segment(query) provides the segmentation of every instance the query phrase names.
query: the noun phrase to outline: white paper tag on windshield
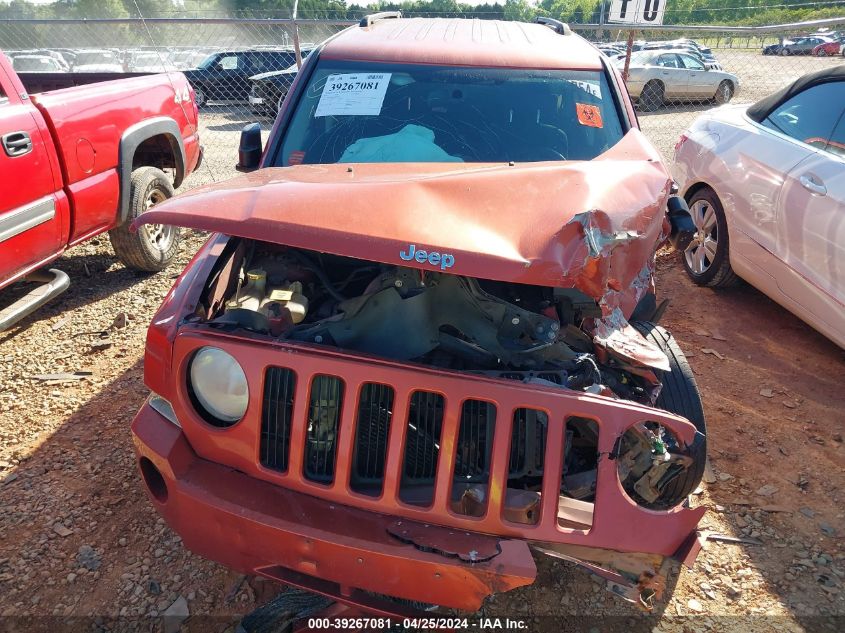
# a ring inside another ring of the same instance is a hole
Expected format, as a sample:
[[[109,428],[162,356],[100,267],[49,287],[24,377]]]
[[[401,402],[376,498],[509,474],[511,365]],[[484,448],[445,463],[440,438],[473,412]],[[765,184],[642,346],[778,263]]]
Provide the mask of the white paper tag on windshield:
[[[392,73],[355,73],[353,74],[333,74],[328,77],[315,112],[315,117],[334,116],[352,116],[379,115]]]

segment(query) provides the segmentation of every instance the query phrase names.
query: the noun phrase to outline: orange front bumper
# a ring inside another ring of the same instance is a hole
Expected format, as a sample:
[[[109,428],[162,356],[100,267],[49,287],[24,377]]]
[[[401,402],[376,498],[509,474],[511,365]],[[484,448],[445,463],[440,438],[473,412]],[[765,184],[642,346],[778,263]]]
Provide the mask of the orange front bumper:
[[[371,613],[400,614],[403,608],[364,592],[476,611],[486,596],[532,583],[537,572],[526,541],[475,535],[480,540],[495,539],[499,553],[484,562],[467,563],[458,558],[425,551],[392,537],[389,531],[398,522],[395,517],[340,505],[255,479],[238,471],[198,458],[181,430],[145,404],[131,424],[142,476],[156,508],[181,537],[189,550],[244,573],[261,575],[330,596],[346,603],[364,607]],[[406,522],[432,532],[431,537],[447,543],[454,531]]]

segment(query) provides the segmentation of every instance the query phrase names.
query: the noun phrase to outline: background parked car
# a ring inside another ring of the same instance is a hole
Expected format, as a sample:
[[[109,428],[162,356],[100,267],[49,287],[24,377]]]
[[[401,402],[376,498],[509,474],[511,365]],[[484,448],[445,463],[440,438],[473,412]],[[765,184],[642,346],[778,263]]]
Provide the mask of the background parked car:
[[[167,63],[166,59],[166,55],[158,52],[148,51],[141,51],[132,56],[128,62],[127,67],[127,72],[147,72],[154,73],[171,71],[177,69],[171,64]]]
[[[700,45],[693,40],[687,39],[680,39],[668,41],[654,41],[645,43],[640,50],[674,50],[692,55],[701,61],[705,68],[721,70],[722,68],[712,53],[712,49]]]
[[[228,100],[247,101],[250,91],[249,77],[265,72],[285,70],[295,61],[295,54],[293,49],[263,50],[225,51],[211,54],[195,70],[186,70],[185,74],[195,91],[197,105],[201,107],[211,100]]]
[[[812,55],[821,57],[838,55],[841,51],[844,56],[845,54],[845,49],[843,49],[843,43],[845,43],[845,37],[831,39],[831,41],[817,45],[812,51]]]
[[[298,71],[298,67],[296,63],[284,70],[263,73],[249,77],[250,85],[249,103],[252,113],[261,116],[275,117]],[[310,51],[301,51],[304,58]]]
[[[701,101],[713,99],[718,103],[727,103],[736,93],[740,85],[739,78],[735,75],[719,70],[708,70],[701,61],[688,53],[672,50],[643,50],[632,55],[626,85],[631,96],[638,99],[638,107],[644,111],[653,111],[667,101],[683,99]],[[620,66],[625,61],[617,59],[615,63]]]
[[[113,51],[102,49],[95,50],[81,50],[77,52],[73,67],[73,72],[123,72],[124,68],[118,56]]]
[[[23,54],[42,56],[50,57],[56,61],[60,69],[59,72],[66,72],[70,71],[70,65],[63,55],[58,51],[47,49],[34,49],[23,52]]]
[[[828,43],[832,41],[829,37],[804,37],[797,39],[790,43],[785,42],[778,52],[779,55],[787,56],[788,55],[810,55],[816,47],[822,44]]]
[[[685,269],[695,284],[717,287],[731,285],[740,276],[845,349],[845,214],[845,64],[806,76],[754,105],[725,107],[702,115],[681,138],[676,148],[673,175],[687,200],[698,231],[681,258]]]
[[[182,51],[176,51],[171,53],[168,60],[170,64],[180,70],[193,69],[198,68],[196,67],[209,57],[209,53],[195,50],[186,50]]]
[[[54,58],[42,55],[16,55],[12,60],[13,67],[16,72],[45,72],[49,73],[60,72],[64,70]]]

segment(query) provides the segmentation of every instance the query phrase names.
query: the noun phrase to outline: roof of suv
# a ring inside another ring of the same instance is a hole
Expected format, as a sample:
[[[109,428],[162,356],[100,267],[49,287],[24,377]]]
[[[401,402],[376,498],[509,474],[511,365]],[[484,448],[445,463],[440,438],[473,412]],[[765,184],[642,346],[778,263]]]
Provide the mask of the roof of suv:
[[[352,27],[328,41],[320,56],[333,59],[460,66],[554,69],[601,69],[601,56],[598,50],[586,40],[574,34],[560,35],[545,25],[503,21],[468,19],[414,18],[378,20],[368,27]]]

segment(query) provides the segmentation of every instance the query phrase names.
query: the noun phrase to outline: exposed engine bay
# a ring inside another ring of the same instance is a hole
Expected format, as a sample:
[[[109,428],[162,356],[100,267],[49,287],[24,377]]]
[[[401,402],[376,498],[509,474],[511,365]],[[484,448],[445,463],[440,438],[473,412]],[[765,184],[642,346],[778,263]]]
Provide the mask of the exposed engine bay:
[[[216,329],[244,329],[275,340],[307,342],[404,362],[629,400],[653,406],[661,388],[659,372],[595,344],[591,325],[603,315],[595,300],[576,289],[533,286],[465,277],[438,271],[391,265],[231,237],[206,284],[194,319]],[[638,503],[651,507],[669,507],[679,501],[664,495],[673,480],[693,463],[686,448],[658,424],[644,423],[631,428],[618,442],[615,454],[624,488]],[[598,427],[592,420],[574,419],[567,426],[561,495],[584,501],[594,500],[598,459]],[[508,490],[536,491],[541,482],[545,413],[515,424]],[[473,495],[482,494],[472,485],[488,475],[476,467],[464,477],[464,505],[472,505]],[[492,426],[486,433],[468,434],[458,454],[475,454],[477,444],[492,441]],[[330,432],[320,441],[333,442]]]

